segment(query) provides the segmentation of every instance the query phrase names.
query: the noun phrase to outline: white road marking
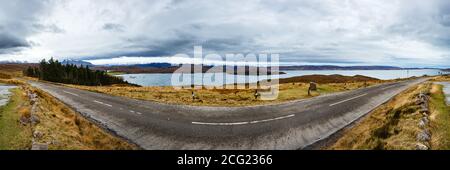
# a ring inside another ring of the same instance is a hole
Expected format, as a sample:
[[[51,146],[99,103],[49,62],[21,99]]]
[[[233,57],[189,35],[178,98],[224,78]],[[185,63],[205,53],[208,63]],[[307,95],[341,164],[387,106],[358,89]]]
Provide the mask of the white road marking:
[[[268,119],[253,121],[238,122],[226,123],[218,123],[200,122],[192,122],[192,124],[203,125],[223,126],[243,125],[248,124],[254,124],[259,123],[272,121],[284,119],[296,116],[293,114],[285,116],[284,116]]]
[[[76,96],[80,97],[78,96],[80,95],[66,91],[63,90],[64,93],[70,94]]]
[[[95,102],[109,107],[112,107],[112,105],[108,104],[95,100],[93,101]]]
[[[381,89],[384,90],[388,88],[390,88],[396,85],[392,85],[388,86]]]
[[[364,94],[350,98],[336,103],[331,104],[328,106],[332,106],[340,104],[354,99],[362,97],[368,94],[366,93]]]

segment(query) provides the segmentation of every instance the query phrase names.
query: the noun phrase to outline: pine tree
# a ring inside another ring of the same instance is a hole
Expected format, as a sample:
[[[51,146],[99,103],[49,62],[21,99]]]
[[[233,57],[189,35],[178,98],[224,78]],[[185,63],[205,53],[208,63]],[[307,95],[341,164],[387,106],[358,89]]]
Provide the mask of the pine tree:
[[[64,65],[57,60],[51,58],[48,62],[44,59],[40,62],[39,67],[30,67],[23,71],[24,75],[26,76],[39,78],[41,80],[62,83],[83,85],[94,86],[102,85],[121,84],[129,84],[121,78],[113,76],[107,75],[105,71],[93,70],[90,69],[89,66],[78,66],[71,64]]]

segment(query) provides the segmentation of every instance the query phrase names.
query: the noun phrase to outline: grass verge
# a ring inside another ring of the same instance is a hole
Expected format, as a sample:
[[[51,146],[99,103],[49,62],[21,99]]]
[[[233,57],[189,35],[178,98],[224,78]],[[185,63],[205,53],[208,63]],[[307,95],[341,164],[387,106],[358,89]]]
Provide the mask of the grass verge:
[[[0,107],[0,150],[26,150],[31,148],[31,144],[32,130],[30,125],[22,125],[19,121],[20,117],[25,114],[29,114],[30,106],[28,102],[25,94],[21,88],[15,88],[11,90],[12,94],[10,100],[8,104]]]
[[[431,145],[433,149],[444,150],[450,150],[450,106],[447,106],[445,102],[445,96],[443,92],[443,85],[433,84],[431,91],[430,105],[431,117],[430,115],[431,127],[431,131],[433,135],[431,141]]]
[[[373,81],[369,82],[336,83],[318,84],[318,90],[313,92],[308,96],[308,90],[309,84],[305,83],[285,83],[279,85],[279,95],[277,99],[268,101],[255,98],[255,90],[251,89],[199,89],[194,91],[198,99],[194,100],[192,98],[192,90],[184,89],[176,89],[172,87],[131,87],[109,86],[89,86],[67,85],[65,86],[96,92],[125,97],[143,100],[155,101],[156,102],[176,104],[210,106],[229,106],[227,107],[270,104],[274,104],[289,101],[308,98],[325,94],[350,90],[366,87],[381,83],[381,81]]]
[[[42,134],[40,138],[38,138],[36,142],[49,144],[49,149],[58,150],[123,150],[138,149],[135,145],[131,144],[124,140],[111,134],[106,131],[77,113],[67,106],[41,90],[29,87],[28,88],[39,96],[38,105],[36,112],[36,114],[40,119],[40,123],[34,127],[34,131]]]
[[[21,87],[13,90],[10,102],[6,105],[0,108],[0,150],[25,150],[31,148],[33,138],[33,134],[38,134],[34,139],[35,143],[47,144],[49,150],[125,150],[138,149],[138,147],[116,136],[111,134],[106,130],[96,125],[50,95],[40,90],[29,86],[24,81],[13,79],[0,79],[0,82],[8,84],[15,84]],[[24,126],[18,120],[23,116],[30,117],[31,104],[26,92],[31,91],[38,95],[38,101],[36,109],[34,113],[39,119],[39,123],[32,126],[28,124]]]
[[[335,143],[330,146],[327,146],[323,149],[348,150],[362,150],[369,149],[392,150],[410,150],[415,149],[416,141],[416,135],[420,130],[417,124],[419,120],[422,116],[419,112],[419,108],[415,103],[415,98],[420,92],[429,91],[431,87],[431,83],[425,83],[410,88],[396,96],[391,100],[380,106],[358,122],[354,126],[344,130],[343,134]]]

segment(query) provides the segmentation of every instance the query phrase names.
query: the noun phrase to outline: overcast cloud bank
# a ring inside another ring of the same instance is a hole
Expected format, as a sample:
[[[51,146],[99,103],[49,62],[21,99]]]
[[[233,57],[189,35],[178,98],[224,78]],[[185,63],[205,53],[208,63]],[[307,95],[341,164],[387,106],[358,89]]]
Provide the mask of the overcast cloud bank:
[[[240,1],[236,0],[222,1],[185,1],[111,0],[0,0],[0,61],[9,60],[35,62],[43,58],[76,59],[115,64],[123,63],[123,55],[131,59],[142,56],[141,61],[165,60],[169,56],[181,53],[192,54],[194,46],[202,46],[205,54],[212,53],[223,55],[227,53],[279,53],[281,62],[287,63],[354,65],[388,65],[410,67],[424,66],[450,67],[450,0],[314,0],[284,1],[260,0]],[[146,57],[158,57],[153,59]]]

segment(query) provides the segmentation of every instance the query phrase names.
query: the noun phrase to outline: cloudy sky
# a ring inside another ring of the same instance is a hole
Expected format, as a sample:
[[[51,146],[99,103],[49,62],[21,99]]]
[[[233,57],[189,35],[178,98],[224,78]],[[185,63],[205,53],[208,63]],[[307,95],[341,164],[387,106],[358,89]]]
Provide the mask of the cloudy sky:
[[[216,53],[222,55],[229,53],[279,53],[281,62],[295,64],[376,65],[387,65],[409,67],[450,67],[450,0],[267,0],[191,0],[187,1],[179,0],[126,0],[0,0],[0,61],[20,61],[35,62],[52,56],[58,59],[68,59],[87,60],[97,64],[110,64],[150,62],[164,61],[178,53],[192,53],[194,46],[203,46],[203,53]]]

